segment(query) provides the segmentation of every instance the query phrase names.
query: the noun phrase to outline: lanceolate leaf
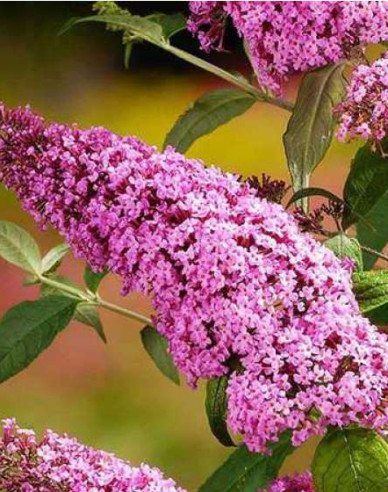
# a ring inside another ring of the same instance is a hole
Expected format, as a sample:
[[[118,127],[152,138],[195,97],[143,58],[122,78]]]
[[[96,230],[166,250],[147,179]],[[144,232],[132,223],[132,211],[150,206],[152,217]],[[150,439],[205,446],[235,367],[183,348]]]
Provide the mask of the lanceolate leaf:
[[[382,437],[370,430],[358,428],[352,429],[335,430],[329,433],[321,442],[316,451],[312,467],[315,488],[315,492],[329,492],[333,491],[348,492],[384,492],[388,490],[388,446]]]
[[[69,20],[60,31],[60,34],[65,33],[75,25],[80,23],[91,22],[100,22],[120,28],[134,36],[138,36],[144,39],[158,44],[164,42],[163,29],[158,23],[144,17],[129,15],[127,12],[123,14],[102,14],[80,18],[74,18]]]
[[[289,169],[292,177],[293,185],[295,191],[308,187],[310,175],[323,158],[331,142],[334,125],[334,118],[333,114],[334,106],[341,100],[344,90],[344,80],[343,76],[344,64],[337,64],[324,67],[305,74],[300,87],[295,107],[284,136],[284,142]]]
[[[168,352],[168,346],[166,341],[152,326],[146,326],[141,332],[141,337],[143,345],[145,349],[161,372],[173,382],[179,385],[179,375],[170,354]]]
[[[42,272],[47,273],[55,271],[59,266],[61,262],[65,255],[69,252],[70,248],[68,244],[62,243],[64,244],[60,244],[49,251],[44,257],[42,261]]]
[[[50,296],[43,299],[24,302],[10,309],[4,316],[0,322],[0,382],[4,381],[24,369],[43,351],[51,344],[58,333],[66,327],[73,317],[77,304],[76,300],[61,296]]]
[[[214,435],[219,441],[219,442],[225,446],[234,446],[234,443],[229,434],[226,423],[227,411],[227,398],[226,391],[228,383],[228,376],[223,376],[221,377],[212,379],[207,382],[206,401],[206,411],[210,427]]]
[[[370,248],[378,252],[382,251],[388,242],[388,189],[387,192],[382,196],[368,213],[364,216],[362,220],[357,223],[357,238],[362,245]],[[365,269],[371,269],[377,260],[377,256],[364,251],[363,254]]]
[[[167,136],[165,141],[164,146],[171,145],[179,152],[185,152],[198,138],[211,132],[215,129],[247,111],[254,103],[257,100],[252,96],[242,91],[234,89],[223,89],[206,94],[196,101],[177,121]]]
[[[0,256],[10,263],[11,263],[31,273],[38,274],[41,270],[41,258],[38,246],[32,237],[23,229],[13,223],[5,221],[0,221]]]
[[[374,271],[360,272],[353,274],[353,289],[360,307],[361,311],[365,313],[376,309],[388,303],[388,270],[372,270]]]
[[[271,480],[277,476],[281,466],[286,458],[294,449],[290,441],[290,435],[288,432],[283,434],[278,442],[270,446],[272,450],[272,455],[263,455],[255,453],[250,453],[245,446],[241,447],[232,453],[225,463],[211,475],[205,483],[199,488],[199,492],[257,492],[258,489],[266,488]]]
[[[105,344],[107,341],[103,327],[98,310],[95,306],[85,303],[80,303],[77,307],[75,312],[74,319],[84,324],[93,328]]]
[[[84,274],[84,280],[86,285],[91,292],[95,293],[97,292],[102,281],[107,274],[108,274],[108,269],[103,272],[96,272],[98,273],[93,272],[89,266],[88,265],[85,269]]]
[[[382,156],[380,152],[372,151],[370,144],[366,144],[357,152],[352,164],[351,169],[345,184],[344,191],[344,199],[346,206],[343,219],[343,228],[345,229],[357,222],[362,222],[366,228],[368,225],[366,216],[378,202],[388,190],[388,159]],[[387,150],[387,140],[382,143],[384,149]]]
[[[355,239],[349,237],[342,233],[336,236],[325,241],[324,245],[335,253],[336,256],[342,259],[344,258],[348,258],[352,259],[355,263],[357,270],[361,271],[363,268],[363,260],[362,253],[359,242]]]

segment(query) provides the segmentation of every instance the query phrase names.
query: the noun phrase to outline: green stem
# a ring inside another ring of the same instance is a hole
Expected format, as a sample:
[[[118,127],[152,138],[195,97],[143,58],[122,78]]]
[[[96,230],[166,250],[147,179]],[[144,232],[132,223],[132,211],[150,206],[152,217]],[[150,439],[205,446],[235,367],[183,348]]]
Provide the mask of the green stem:
[[[151,319],[136,312],[127,309],[109,302],[104,300],[99,297],[97,297],[95,304],[98,306],[124,316],[131,319],[136,320],[140,322],[148,325],[152,325]]]
[[[38,278],[40,283],[50,286],[58,290],[75,297],[88,304],[103,308],[144,324],[152,325],[151,319],[136,312],[127,309],[104,300],[98,295],[84,291],[76,287],[59,282],[41,275]]]
[[[271,104],[288,111],[292,111],[293,105],[285,100],[277,99],[261,91],[243,79],[235,76],[231,73],[195,56],[167,43],[154,43],[154,44],[182,59],[194,65],[219,77],[236,86],[242,90],[255,97],[259,101],[265,102]]]
[[[359,247],[364,251],[376,256],[377,257],[384,260],[388,262],[388,256],[373,249],[362,245]]]
[[[74,23],[93,21],[106,23],[108,27],[111,26],[118,27],[135,39],[141,39],[170,53],[198,67],[219,77],[246,92],[254,97],[259,101],[267,103],[292,112],[293,108],[293,104],[283,100],[275,98],[255,87],[242,77],[238,77],[227,71],[172,45],[159,37],[151,35],[147,32],[142,27],[130,22],[131,15],[129,18],[124,15],[109,15],[99,14],[92,17],[78,19]],[[62,29],[61,33],[63,33],[73,25],[74,21],[72,21]]]

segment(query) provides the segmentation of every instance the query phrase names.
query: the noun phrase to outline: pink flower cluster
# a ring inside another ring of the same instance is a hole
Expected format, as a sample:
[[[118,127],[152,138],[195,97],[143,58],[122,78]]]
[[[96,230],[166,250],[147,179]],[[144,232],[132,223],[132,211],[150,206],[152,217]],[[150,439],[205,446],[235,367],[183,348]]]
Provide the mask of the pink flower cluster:
[[[151,295],[156,312],[153,324],[168,341],[171,353],[177,365],[193,386],[199,378],[210,378],[230,373],[228,422],[233,431],[242,434],[250,450],[262,451],[285,430],[293,429],[293,441],[296,446],[313,434],[322,433],[327,425],[342,426],[354,423],[381,430],[387,424],[388,360],[388,339],[360,315],[352,290],[351,272],[328,250],[308,235],[301,233],[294,218],[279,205],[258,197],[256,188],[214,167],[205,167],[201,161],[188,159],[171,148],[162,153],[132,137],[121,137],[99,127],[87,130],[55,124],[48,125],[28,108],[8,110],[3,107],[0,113],[0,181],[16,192],[25,207],[43,227],[50,224],[61,233],[77,255],[85,259],[96,271],[107,267],[123,279],[123,292],[138,291]]]
[[[135,467],[109,453],[91,448],[66,435],[61,436],[49,430],[45,434],[42,440],[38,441],[34,431],[19,428],[14,419],[3,420],[3,435],[0,441],[0,489],[6,492],[113,492],[185,492],[170,479],[166,479],[160,471],[145,464]]]
[[[302,2],[292,1],[282,2],[278,1],[264,2],[247,1],[239,2],[203,2],[192,1],[190,5],[191,14],[187,28],[198,37],[203,49],[209,52],[212,48],[221,49],[226,16],[230,16],[234,26],[246,44],[260,85],[279,93],[282,81],[295,72],[305,71],[337,62],[341,59],[351,57],[354,51],[364,48],[368,43],[375,43],[388,39],[388,6],[386,2],[370,1],[324,1],[316,2],[310,1]]]
[[[369,65],[359,65],[353,72],[350,84],[347,89],[347,94],[345,100],[337,106],[336,112],[339,114],[339,128],[337,132],[337,136],[340,141],[350,140],[358,136],[376,142],[380,141],[386,136],[388,129],[388,54],[386,54]]]
[[[314,488],[313,483],[312,476],[310,472],[303,473],[291,476],[287,476],[275,479],[270,485],[266,492],[314,492]]]

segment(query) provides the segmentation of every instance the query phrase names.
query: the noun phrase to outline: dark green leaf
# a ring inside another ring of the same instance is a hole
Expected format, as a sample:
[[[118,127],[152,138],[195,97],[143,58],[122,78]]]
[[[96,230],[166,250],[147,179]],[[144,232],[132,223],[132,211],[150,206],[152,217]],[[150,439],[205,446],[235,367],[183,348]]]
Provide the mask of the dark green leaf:
[[[355,238],[350,238],[344,234],[342,232],[336,236],[325,241],[324,245],[335,253],[336,256],[342,259],[345,258],[350,258],[355,261],[357,270],[362,271],[363,269],[363,260],[362,253],[359,242]]]
[[[93,328],[105,344],[107,341],[103,327],[98,310],[95,306],[85,303],[80,303],[77,307],[74,317],[74,319],[84,324]]]
[[[60,244],[49,251],[44,257],[42,261],[42,273],[49,273],[55,271],[59,266],[61,262],[65,255],[69,252],[70,248],[68,244],[62,243],[64,244]]]
[[[141,332],[141,337],[143,345],[145,349],[161,372],[173,382],[179,385],[179,375],[170,354],[168,352],[168,345],[165,339],[151,326],[146,326]]]
[[[305,197],[314,196],[321,196],[333,201],[342,203],[342,199],[338,197],[330,191],[321,188],[313,187],[304,188],[296,192],[291,198],[288,203],[286,207],[287,208],[292,204],[300,200]]]
[[[333,112],[335,105],[341,100],[344,90],[344,80],[343,76],[344,64],[331,65],[312,71],[305,74],[299,89],[297,100],[284,137],[284,143],[289,169],[292,177],[293,185],[295,191],[308,187],[310,175],[323,158],[331,142],[335,122]]]
[[[343,219],[343,228],[346,229],[356,222],[362,221],[366,227],[368,226],[365,217],[379,201],[388,190],[388,159],[382,156],[380,152],[376,152],[372,151],[370,144],[366,144],[357,152],[352,164],[351,169],[345,184],[344,191],[344,200],[346,204]],[[388,151],[386,139],[382,144],[384,149]]]
[[[388,243],[388,190],[377,202],[373,207],[363,218],[363,220],[357,223],[357,238],[361,244],[378,252],[381,252]],[[364,251],[363,254],[365,269],[371,269],[377,260],[377,256]]]
[[[363,314],[375,325],[377,325],[383,329],[383,331],[387,331],[388,325],[388,303],[385,304],[375,309],[370,310]]]
[[[199,488],[199,492],[257,492],[258,489],[266,488],[270,482],[276,477],[285,459],[294,449],[290,441],[290,433],[287,432],[282,435],[278,443],[271,445],[272,455],[263,455],[249,452],[244,445],[232,453],[225,463],[211,475],[205,483]]]
[[[89,266],[88,265],[85,269],[84,274],[84,280],[86,285],[91,292],[95,293],[97,292],[102,281],[108,273],[108,269],[103,272],[96,272],[98,273],[93,272]]]
[[[206,94],[192,104],[186,112],[180,116],[174,126],[168,134],[163,147],[170,145],[180,152],[185,152],[198,138],[211,132],[220,126],[226,123],[235,117],[244,113],[253,105],[256,100],[254,97],[242,91],[234,89],[222,89]]]
[[[25,230],[13,223],[5,221],[0,221],[0,256],[10,263],[11,263],[31,273],[39,274],[41,270],[41,257],[39,248],[35,241]]]
[[[353,273],[353,289],[360,307],[361,311],[365,313],[376,309],[388,303],[388,270],[372,270],[374,271],[359,272]]]
[[[371,430],[357,428],[351,429],[335,430],[329,433],[320,443],[315,454],[312,467],[315,488],[315,492],[329,492],[333,491],[348,492],[386,492],[388,488],[388,446],[384,439]]]
[[[226,391],[228,384],[228,376],[223,376],[221,377],[212,379],[207,381],[206,402],[206,411],[210,427],[214,435],[219,441],[219,442],[225,446],[234,446],[234,443],[229,434],[226,423],[227,411],[227,398]]]
[[[43,299],[24,302],[10,309],[4,316],[0,322],[0,381],[4,381],[24,369],[44,350],[52,343],[57,334],[67,326],[74,314],[78,302],[68,297],[58,296],[50,296]]]
[[[160,25],[163,33],[163,37],[168,40],[175,34],[181,31],[186,29],[186,19],[181,13],[169,14],[160,13],[156,13],[146,17],[147,19],[152,21]]]

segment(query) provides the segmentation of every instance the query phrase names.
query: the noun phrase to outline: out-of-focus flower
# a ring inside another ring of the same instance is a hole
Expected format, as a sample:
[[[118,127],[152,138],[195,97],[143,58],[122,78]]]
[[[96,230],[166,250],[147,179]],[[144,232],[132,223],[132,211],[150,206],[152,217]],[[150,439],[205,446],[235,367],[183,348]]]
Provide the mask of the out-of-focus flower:
[[[152,468],[145,464],[135,467],[109,453],[91,448],[66,435],[60,435],[48,430],[40,442],[33,431],[19,428],[14,419],[3,420],[3,435],[0,441],[0,488],[6,492],[18,491],[23,492],[87,492],[91,491],[110,492],[186,492],[178,487],[172,479],[168,479],[156,468]]]
[[[223,29],[225,18],[229,14],[233,24],[245,42],[260,85],[279,93],[282,81],[295,72],[305,71],[349,58],[370,43],[377,43],[388,38],[388,6],[386,2],[346,1],[301,2],[293,1],[281,2],[277,1],[265,2],[246,1],[248,2],[200,2],[194,1],[190,3],[191,16],[188,23],[188,29],[198,37],[203,49],[208,52],[213,48],[220,49],[222,45]]]
[[[213,167],[206,168],[201,161],[188,159],[171,148],[162,153],[132,137],[121,137],[99,127],[87,130],[55,124],[46,126],[44,120],[27,109],[8,110],[2,107],[0,115],[0,181],[15,191],[25,207],[42,226],[51,225],[61,233],[77,255],[83,258],[96,270],[107,268],[122,277],[124,293],[135,291],[151,294],[156,313],[153,321],[158,331],[168,340],[170,351],[176,364],[194,386],[198,378],[210,378],[232,373],[232,361],[238,360],[241,371],[232,374],[228,390],[228,421],[231,429],[242,434],[250,450],[262,451],[285,430],[292,429],[294,444],[299,444],[313,434],[322,433],[327,425],[342,426],[354,423],[381,430],[387,423],[388,359],[388,338],[361,316],[352,290],[351,273],[331,252],[299,229],[296,219],[279,205],[258,197],[256,188],[234,176]]]

